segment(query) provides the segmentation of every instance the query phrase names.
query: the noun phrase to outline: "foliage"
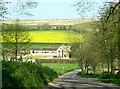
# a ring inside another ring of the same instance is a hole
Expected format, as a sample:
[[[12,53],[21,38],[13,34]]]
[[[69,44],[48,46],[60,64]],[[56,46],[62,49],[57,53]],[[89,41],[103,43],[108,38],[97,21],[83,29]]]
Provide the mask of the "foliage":
[[[2,34],[2,44],[3,58],[5,61],[5,57],[3,57],[7,55],[8,52],[8,54],[12,54],[13,58],[14,56],[17,61],[17,58],[18,54],[21,54],[19,52],[26,49],[28,46],[29,41],[30,43],[30,39],[28,29],[24,26],[19,24],[18,21],[14,24],[11,24],[3,27]]]
[[[97,78],[99,81],[107,83],[111,83],[120,85],[120,76],[117,74],[110,74],[107,72],[103,72],[99,74],[94,74],[92,73],[86,74],[84,71],[82,72],[77,73],[77,77],[88,78]]]
[[[94,9],[95,11],[96,7],[100,2],[95,1],[94,3],[94,1],[86,0],[85,2],[81,0],[80,0],[73,5],[76,6],[77,11],[80,16],[84,19],[84,18],[89,17],[89,14],[88,13],[94,14]]]
[[[97,74],[93,74],[93,73],[86,74],[85,70],[84,72],[81,72],[77,73],[77,77],[88,78],[97,78],[101,75]]]
[[[42,65],[33,63],[26,63],[14,62],[2,61],[2,84],[3,88],[6,87],[17,87],[21,88],[24,87],[22,88],[37,87],[35,88],[40,87],[42,87],[46,85],[55,78],[57,77],[57,73],[51,69],[47,67],[44,66],[44,68]]]
[[[52,27],[48,24],[45,23],[41,25],[38,27],[38,29],[43,30],[50,30],[51,28]]]
[[[99,13],[101,13],[101,16],[98,23],[97,22],[98,26],[99,29],[93,30],[94,31],[85,32],[84,37],[84,41],[83,43],[79,42],[74,42],[74,45],[71,46],[74,48],[72,48],[74,55],[73,53],[73,57],[75,57],[79,62],[80,67],[81,65],[82,72],[78,73],[77,75],[81,77],[94,78],[98,78],[98,80],[102,81],[102,82],[119,84],[120,85],[120,49],[120,24],[120,15],[119,17],[120,10],[118,9],[120,6],[120,1],[117,2],[112,2],[106,6],[100,11],[103,11]],[[106,66],[105,68],[106,64],[108,69],[107,74],[105,71],[104,73]],[[118,69],[118,73],[115,74],[115,70],[116,68]],[[90,68],[91,70],[88,69]]]
[[[20,0],[16,0],[16,4],[17,8],[11,8],[15,10],[14,11],[13,13],[8,9],[11,7],[7,7],[11,4],[13,3],[9,1],[7,1],[1,0],[0,3],[0,19],[4,18],[8,18],[6,19],[10,18],[6,16],[9,14],[12,15],[14,13],[21,15],[24,15],[22,14],[27,15],[33,15],[27,10],[30,9],[35,8],[36,7],[38,3],[33,1],[34,0],[28,0],[30,1],[26,0],[24,1]]]
[[[96,67],[97,67],[99,62],[97,61],[99,61],[99,57],[97,52],[96,52],[98,48],[97,49],[96,39],[97,41],[97,36],[95,35],[96,31],[94,30],[95,31],[86,32],[83,36],[84,41],[82,43],[78,37],[78,40],[74,40],[71,44],[71,54],[73,58],[76,58],[79,64],[81,69],[83,70],[85,67],[87,74],[88,72],[88,67],[92,67],[91,68],[95,74],[96,72]]]
[[[118,66],[120,71],[120,50],[119,52],[120,48],[120,28],[119,30],[120,26],[120,22],[119,18],[120,18],[119,14],[120,10],[118,9],[120,6],[120,1],[118,2],[113,2],[111,3],[106,7],[105,8],[103,11],[102,13],[101,11],[101,16],[99,25],[100,31],[98,33],[100,37],[100,39],[98,41],[100,50],[99,51],[100,55],[101,53],[101,58],[105,60],[101,60],[107,63],[108,65],[108,71],[110,72],[109,66],[111,68],[111,72],[114,73],[115,63],[115,62],[119,61],[118,62],[117,68]]]
[[[120,85],[120,79],[112,78],[108,79],[98,79],[102,82],[107,83],[111,83],[115,84]]]
[[[86,73],[88,74],[88,70],[90,67],[95,75],[98,71],[99,70],[104,71],[104,65],[107,65],[108,71],[110,73],[114,73],[116,68],[120,70],[120,28],[119,30],[120,24],[119,26],[120,22],[119,15],[118,15],[120,11],[118,8],[120,7],[120,2],[111,2],[111,3],[104,7],[105,8],[101,10],[101,16],[99,20],[99,22],[97,22],[98,26],[99,29],[97,29],[89,31],[85,31],[84,35],[83,36],[84,41],[82,42],[78,41],[80,40],[73,41],[72,45],[71,43],[72,56],[77,59],[82,70],[85,68],[86,69]],[[119,71],[118,73],[120,73]]]

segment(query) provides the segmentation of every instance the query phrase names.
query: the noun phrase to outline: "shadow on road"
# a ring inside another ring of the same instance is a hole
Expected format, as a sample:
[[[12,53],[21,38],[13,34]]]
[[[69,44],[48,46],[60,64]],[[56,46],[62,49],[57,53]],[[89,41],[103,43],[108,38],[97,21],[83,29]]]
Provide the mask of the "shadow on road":
[[[97,79],[91,78],[75,78],[76,73],[80,72],[82,70],[79,69],[72,71],[61,76],[57,79],[55,80],[51,83],[50,82],[48,86],[43,88],[44,89],[120,89],[120,87],[112,84],[100,83],[102,82],[97,81]]]

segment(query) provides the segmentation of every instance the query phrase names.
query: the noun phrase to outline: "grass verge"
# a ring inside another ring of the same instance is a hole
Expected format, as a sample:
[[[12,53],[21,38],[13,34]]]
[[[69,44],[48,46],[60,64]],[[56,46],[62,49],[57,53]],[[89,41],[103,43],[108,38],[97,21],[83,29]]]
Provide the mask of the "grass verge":
[[[120,85],[120,76],[117,74],[110,74],[106,72],[104,72],[100,74],[92,74],[94,73],[87,74],[84,72],[79,72],[78,74],[77,72],[77,77],[82,78],[98,78],[99,81],[106,83],[111,83],[115,84]]]

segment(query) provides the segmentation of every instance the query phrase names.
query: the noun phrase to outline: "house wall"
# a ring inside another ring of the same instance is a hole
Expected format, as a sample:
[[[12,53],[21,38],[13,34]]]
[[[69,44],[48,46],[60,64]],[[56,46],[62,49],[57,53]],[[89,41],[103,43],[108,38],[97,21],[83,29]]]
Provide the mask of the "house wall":
[[[31,51],[30,49],[30,53],[31,55],[35,55],[48,56],[57,56],[57,51],[44,51],[34,50],[34,54],[32,49]]]
[[[69,56],[70,46],[60,46],[57,50],[58,57],[65,59],[69,59]]]
[[[69,59],[69,56],[70,46],[60,46],[56,51],[54,50],[55,51],[42,50],[44,51],[40,50],[33,50],[35,51],[31,50],[30,49],[30,53],[31,55],[35,55],[48,56],[55,56],[59,58],[68,59]]]

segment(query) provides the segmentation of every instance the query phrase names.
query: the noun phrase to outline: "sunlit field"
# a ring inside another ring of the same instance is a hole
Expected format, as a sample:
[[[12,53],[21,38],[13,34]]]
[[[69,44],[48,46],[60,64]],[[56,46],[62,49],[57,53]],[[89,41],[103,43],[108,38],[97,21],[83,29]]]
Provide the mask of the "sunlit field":
[[[58,73],[59,75],[60,73],[60,75],[72,70],[79,68],[79,65],[77,64],[71,64],[73,63],[68,64],[56,63],[42,63],[43,66],[46,66],[52,69]]]
[[[67,43],[70,41],[68,40],[74,39],[78,37],[80,37],[82,42],[82,38],[83,39],[81,35],[72,31],[62,31],[58,30],[60,31],[54,30],[48,30],[46,31],[31,31],[30,34],[31,38],[31,42],[47,43]]]

